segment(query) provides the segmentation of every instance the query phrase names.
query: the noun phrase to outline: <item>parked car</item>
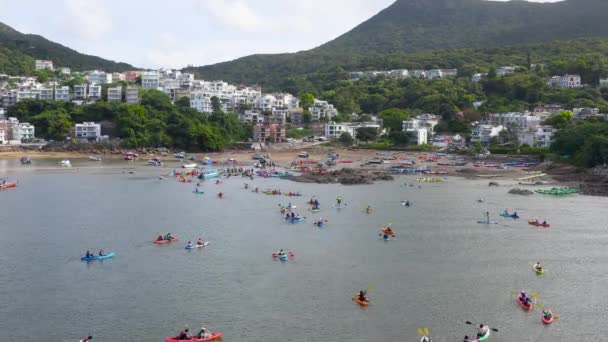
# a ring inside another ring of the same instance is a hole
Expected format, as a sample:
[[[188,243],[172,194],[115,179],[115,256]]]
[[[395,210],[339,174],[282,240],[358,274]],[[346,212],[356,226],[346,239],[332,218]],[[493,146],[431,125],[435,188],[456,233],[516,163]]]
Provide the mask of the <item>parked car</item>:
[[[304,151],[300,152],[299,152],[297,156],[303,158],[308,158],[309,156],[308,152]]]

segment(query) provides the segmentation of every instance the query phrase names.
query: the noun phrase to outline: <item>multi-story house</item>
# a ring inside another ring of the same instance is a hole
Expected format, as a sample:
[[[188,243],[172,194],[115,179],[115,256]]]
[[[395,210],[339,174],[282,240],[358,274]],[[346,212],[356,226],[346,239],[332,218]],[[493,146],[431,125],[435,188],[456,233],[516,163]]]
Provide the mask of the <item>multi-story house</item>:
[[[478,125],[473,127],[471,133],[471,143],[480,143],[483,145],[489,145],[491,138],[498,137],[499,133],[505,128],[502,126],[482,125]]]
[[[499,67],[496,71],[496,75],[500,77],[501,77],[513,74],[515,72],[516,68],[515,66],[501,66],[503,67]]]
[[[256,109],[248,109],[250,110],[245,110],[241,115],[240,113],[239,118],[242,122],[259,123],[263,123],[264,119],[264,115],[263,114],[260,110]]]
[[[14,106],[17,102],[17,91],[15,90],[9,90],[4,93],[2,97],[2,104],[1,102],[2,107],[7,108]]]
[[[32,99],[34,100],[39,98],[40,94],[39,90],[33,89],[27,89],[23,90],[17,91],[17,102],[27,99]]]
[[[551,115],[549,112],[538,112],[532,113],[528,111],[524,112],[494,113],[488,114],[484,123],[494,126],[504,126],[512,129],[525,130],[536,128]]]
[[[1,127],[0,128],[0,145],[2,145],[6,144],[7,141],[6,136],[5,130]]]
[[[330,122],[324,125],[324,135],[327,139],[334,140],[339,138],[343,133],[347,133],[351,135],[355,140],[357,135],[357,130],[361,128],[373,128],[379,131],[381,130],[381,125],[374,123],[351,123],[349,122],[341,123]]]
[[[321,118],[326,117],[330,120],[338,114],[338,110],[331,104],[326,101],[322,101],[315,99],[312,107],[309,108],[310,114],[311,112],[313,122],[317,122],[321,120]]]
[[[54,70],[53,63],[52,61],[48,60],[36,60],[35,63],[35,69],[38,70]]]
[[[55,87],[55,93],[54,91],[55,101],[69,101],[70,99],[70,88],[67,86],[63,86],[59,87]]]
[[[107,102],[122,102],[122,86],[118,86],[116,87],[112,87],[107,89]]]
[[[554,87],[569,88],[576,88],[581,87],[581,79],[580,75],[572,75],[566,74],[568,75],[558,76],[554,76],[550,79],[548,83],[549,85]]]
[[[88,90],[87,92],[88,85],[86,84],[77,84],[79,85],[74,85],[74,88],[73,99],[83,101],[87,99],[88,95]]]
[[[125,80],[128,82],[132,82],[130,83],[136,82],[137,78],[141,76],[141,72],[137,71],[127,71],[123,74],[125,75]]]
[[[417,144],[420,145],[429,143],[429,139],[434,133],[434,128],[439,124],[439,119],[436,115],[432,114],[422,114],[418,116],[404,121],[403,120],[402,127],[402,131],[408,133],[415,135]]]
[[[126,81],[126,77],[124,73],[112,73],[112,83],[117,83],[122,81]]]
[[[543,125],[527,131],[518,134],[518,141],[521,146],[525,144],[530,146],[535,147],[549,148],[554,140],[554,135],[557,129],[551,126],[545,126]]]
[[[98,85],[89,85],[88,90],[88,99],[91,101],[96,101],[101,99],[102,97],[102,86]]]
[[[28,123],[17,123],[13,128],[13,140],[17,140],[22,142],[27,141],[31,141],[36,138],[35,137],[35,128],[32,124]]]
[[[574,118],[579,119],[588,119],[594,117],[599,117],[601,116],[599,108],[574,108],[573,110]]]
[[[160,87],[160,73],[157,71],[154,70],[150,71],[145,71],[141,74],[142,84],[142,88],[147,89],[159,89]]]
[[[139,96],[139,89],[134,87],[128,87],[126,90],[126,96],[125,96],[127,105],[128,104],[139,104],[140,101]]]
[[[40,100],[49,101],[53,101],[54,99],[54,89],[50,87],[41,87],[39,90],[39,98]]]
[[[107,72],[95,70],[90,72],[86,76],[86,80],[87,80],[89,84],[94,84],[99,85],[112,83],[112,74]]]
[[[76,124],[74,132],[76,139],[80,141],[101,141],[101,125],[93,122],[84,122],[81,124]]]
[[[562,107],[560,105],[554,104],[544,105],[546,104],[543,104],[539,105],[534,108],[534,112],[535,114],[546,113],[555,114],[561,111],[562,111]]]

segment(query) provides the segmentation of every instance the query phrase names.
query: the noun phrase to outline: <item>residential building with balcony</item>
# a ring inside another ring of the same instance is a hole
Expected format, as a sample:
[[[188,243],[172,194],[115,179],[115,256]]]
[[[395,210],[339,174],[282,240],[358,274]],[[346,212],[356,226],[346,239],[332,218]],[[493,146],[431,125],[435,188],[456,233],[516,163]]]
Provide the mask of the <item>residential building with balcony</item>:
[[[64,101],[66,102],[70,100],[70,88],[67,86],[62,86],[60,87],[55,87],[54,96],[55,101]]]
[[[499,133],[505,128],[502,126],[496,126],[481,124],[472,128],[471,135],[471,143],[480,143],[483,145],[489,145],[491,138],[498,137]]]
[[[312,122],[320,122],[321,118],[326,117],[330,120],[338,114],[338,109],[334,108],[333,104],[330,104],[326,101],[322,101],[315,99],[312,107],[308,108],[312,116]]]
[[[54,89],[50,87],[41,87],[39,90],[39,98],[40,100],[49,101],[53,101],[54,99]]]
[[[93,122],[84,122],[81,124],[76,124],[74,132],[75,138],[79,141],[86,141],[93,142],[101,140],[101,125]]]
[[[92,101],[96,101],[101,99],[102,97],[102,86],[100,85],[89,85],[88,90],[88,100]]]
[[[141,74],[142,84],[142,88],[147,89],[159,89],[160,87],[160,73],[157,71],[154,70],[150,71],[145,71]]]
[[[53,71],[54,70],[53,63],[52,61],[48,60],[35,60],[35,69],[38,70],[49,70]]]
[[[138,104],[140,103],[139,94],[139,88],[132,87],[128,87],[126,90],[126,96],[125,94],[126,103],[129,104]]]
[[[354,123],[348,122],[340,123],[330,122],[324,125],[324,135],[327,139],[334,140],[338,139],[344,132],[350,134],[352,138],[356,140],[357,132],[360,128],[373,128],[379,131],[381,130],[381,125],[374,123]]]
[[[555,87],[568,88],[577,88],[582,86],[581,82],[581,78],[580,75],[572,75],[566,74],[568,75],[558,76],[554,76],[549,80],[548,85]]]
[[[88,95],[88,85],[86,84],[76,84],[78,85],[74,85],[74,88],[73,99],[83,101],[87,99]]]
[[[518,134],[518,141],[520,145],[526,145],[534,147],[549,148],[554,140],[554,136],[557,131],[557,129],[551,126],[547,126],[543,125],[527,131]]]
[[[111,73],[107,73],[103,71],[94,70],[85,76],[86,79],[89,84],[94,84],[99,85],[108,84],[112,83],[112,75]]]
[[[122,86],[118,86],[116,87],[112,87],[107,89],[107,102],[122,102]]]

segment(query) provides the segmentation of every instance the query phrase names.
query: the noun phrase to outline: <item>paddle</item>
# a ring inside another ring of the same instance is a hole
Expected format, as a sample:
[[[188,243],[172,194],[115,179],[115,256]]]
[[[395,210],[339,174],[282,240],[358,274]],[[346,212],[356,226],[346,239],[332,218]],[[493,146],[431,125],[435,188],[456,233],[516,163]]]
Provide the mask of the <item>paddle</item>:
[[[426,336],[429,336],[430,334],[429,329],[425,327],[424,330]]]
[[[417,329],[419,334],[422,335],[424,335],[423,329],[421,328],[419,328]]]
[[[474,325],[472,322],[468,321],[465,322],[465,323],[470,325]],[[498,329],[494,328],[489,328],[493,331],[496,332],[498,332]]]

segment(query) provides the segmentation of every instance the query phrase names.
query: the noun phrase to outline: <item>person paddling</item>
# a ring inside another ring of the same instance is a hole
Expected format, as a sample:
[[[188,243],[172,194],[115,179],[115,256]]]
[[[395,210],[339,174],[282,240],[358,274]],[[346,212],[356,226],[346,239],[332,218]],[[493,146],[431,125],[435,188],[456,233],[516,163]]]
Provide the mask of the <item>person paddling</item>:
[[[193,245],[191,241],[188,241],[187,248],[193,248]]]
[[[359,293],[359,301],[363,302],[367,302],[368,301],[366,297],[366,292],[362,290]]]
[[[89,335],[89,336],[80,340],[82,342],[89,342],[93,340],[93,336]]]
[[[89,258],[94,256],[88,249],[86,252],[86,258]]]
[[[201,238],[200,237],[197,241],[197,245],[200,246],[204,245],[204,240]]]
[[[552,312],[548,310],[543,310],[543,316],[545,319],[546,320],[550,320],[552,317]]]
[[[197,335],[198,338],[201,339],[207,338],[210,337],[210,333],[208,331],[205,327],[201,325],[201,327]]]
[[[190,329],[186,328],[182,331],[181,331],[177,337],[177,340],[190,340],[191,338],[191,334],[190,336],[189,330]]]
[[[471,340],[470,340],[468,335],[465,335],[464,340],[463,338],[463,342],[471,342]]]
[[[103,250],[100,250],[99,252],[99,256],[105,256],[105,253],[104,255]]]
[[[173,238],[171,234],[172,233],[168,233],[164,236],[164,240],[169,241],[173,240]]]
[[[484,324],[480,324],[479,331],[478,329],[477,337],[480,338],[486,335],[488,331],[488,327],[483,325]]]
[[[544,270],[543,269],[540,263],[541,262],[537,262],[534,266],[535,270],[540,271]]]

